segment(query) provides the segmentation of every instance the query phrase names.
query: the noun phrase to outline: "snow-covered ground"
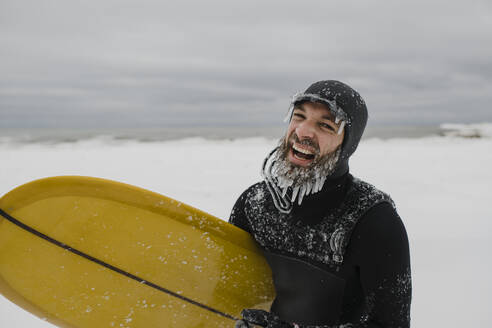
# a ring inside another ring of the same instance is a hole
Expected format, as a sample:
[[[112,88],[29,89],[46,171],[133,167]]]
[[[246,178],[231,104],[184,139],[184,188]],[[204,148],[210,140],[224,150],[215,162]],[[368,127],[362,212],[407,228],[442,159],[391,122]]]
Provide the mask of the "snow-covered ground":
[[[489,311],[492,306],[491,258],[492,243],[490,235],[492,231],[492,137],[464,138],[450,136],[415,139],[364,140],[351,161],[351,172],[392,195],[409,234],[412,260],[413,286],[412,327],[492,327],[492,320]],[[116,142],[106,138],[99,138],[80,142],[51,145],[43,144],[18,144],[10,142],[0,142],[0,195],[23,183],[43,177],[62,175],[81,175],[101,177],[116,180],[146,188],[177,199],[226,219],[235,200],[246,187],[258,180],[261,161],[277,141],[259,138],[213,141],[198,138],[156,143]],[[18,308],[0,295],[0,327],[26,327],[39,328],[53,326]]]

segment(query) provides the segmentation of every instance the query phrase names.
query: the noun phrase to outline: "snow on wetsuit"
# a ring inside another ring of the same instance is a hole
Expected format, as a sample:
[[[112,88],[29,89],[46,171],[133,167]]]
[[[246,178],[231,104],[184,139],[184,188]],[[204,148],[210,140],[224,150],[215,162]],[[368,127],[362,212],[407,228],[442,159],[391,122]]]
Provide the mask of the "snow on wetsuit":
[[[281,213],[275,206],[265,182],[257,183],[246,190],[237,201],[230,216],[230,222],[251,234],[263,250],[271,267],[277,296],[270,310],[284,320],[303,325],[332,327],[349,323],[356,327],[410,327],[411,281],[408,241],[407,234],[390,198],[372,186],[353,177],[347,173],[340,177],[327,181],[320,192],[307,196],[300,206],[295,204],[290,214]]]

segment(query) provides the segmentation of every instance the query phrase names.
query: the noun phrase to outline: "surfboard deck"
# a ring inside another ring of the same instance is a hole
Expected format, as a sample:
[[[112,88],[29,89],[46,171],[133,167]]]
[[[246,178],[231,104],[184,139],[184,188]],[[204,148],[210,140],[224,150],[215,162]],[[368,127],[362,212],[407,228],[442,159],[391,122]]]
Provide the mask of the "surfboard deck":
[[[271,272],[260,251],[247,233],[228,223],[176,200],[136,187],[108,180],[86,177],[66,176],[36,180],[15,189],[0,198],[0,208],[4,214],[0,219],[0,293],[26,310],[60,327],[231,327],[243,308],[269,308],[274,297]]]

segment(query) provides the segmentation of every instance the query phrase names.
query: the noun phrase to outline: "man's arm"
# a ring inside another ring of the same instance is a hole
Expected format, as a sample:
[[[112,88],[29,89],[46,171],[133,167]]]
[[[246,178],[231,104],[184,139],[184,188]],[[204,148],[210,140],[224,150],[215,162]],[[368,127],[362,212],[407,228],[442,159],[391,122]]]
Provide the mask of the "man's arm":
[[[406,328],[410,327],[410,310],[412,286],[411,280],[409,246],[406,230],[400,218],[392,206],[386,202],[374,207],[366,213],[354,230],[351,241],[349,246],[355,255],[355,261],[360,270],[360,279],[366,298],[366,315],[355,326],[359,325],[363,327]]]

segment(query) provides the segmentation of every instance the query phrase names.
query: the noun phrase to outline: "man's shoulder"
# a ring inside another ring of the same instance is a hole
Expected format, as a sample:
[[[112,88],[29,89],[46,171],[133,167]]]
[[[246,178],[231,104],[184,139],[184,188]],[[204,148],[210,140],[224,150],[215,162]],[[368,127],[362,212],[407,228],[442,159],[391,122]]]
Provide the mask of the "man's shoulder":
[[[367,207],[366,211],[367,210],[381,203],[386,203],[390,204],[394,208],[396,208],[391,196],[387,193],[381,190],[372,184],[368,182],[362,180],[356,177],[351,176],[351,183],[346,196],[348,202],[352,202],[360,208],[363,207]]]
[[[242,194],[241,197],[245,200],[260,200],[265,198],[266,194],[267,192],[268,194],[268,188],[265,182],[264,181],[260,181],[248,187]]]
[[[393,237],[398,230],[401,234],[406,235],[405,227],[397,211],[395,204],[389,194],[379,189],[370,183],[361,180],[357,178],[353,178],[353,191],[357,196],[353,199],[358,198],[359,204],[366,209],[361,214],[358,226],[364,230],[369,231],[369,235],[376,236],[386,236],[393,235]]]
[[[371,183],[365,181],[357,177],[352,176],[352,183],[353,187],[360,191],[364,193],[376,193],[382,195],[384,195],[390,198],[389,194],[380,189]]]
[[[257,182],[249,187],[240,195],[235,204],[232,210],[230,215],[229,222],[241,228],[246,231],[251,233],[250,227],[250,223],[248,217],[250,217],[250,212],[253,207],[258,209],[258,203],[265,199],[268,192],[268,188],[264,182]]]
[[[245,210],[246,204],[252,201],[257,201],[265,198],[265,196],[268,192],[268,189],[264,181],[261,181],[256,183],[245,189],[236,201],[233,211],[237,209]]]

